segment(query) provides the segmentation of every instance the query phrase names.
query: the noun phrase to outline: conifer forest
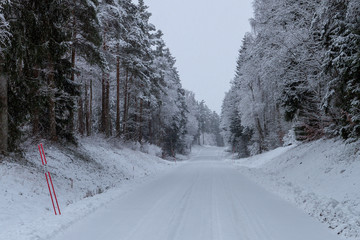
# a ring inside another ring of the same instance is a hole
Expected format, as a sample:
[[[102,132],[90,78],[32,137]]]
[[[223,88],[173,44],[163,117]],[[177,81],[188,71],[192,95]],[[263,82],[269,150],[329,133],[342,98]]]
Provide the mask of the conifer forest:
[[[175,60],[162,38],[162,32],[149,22],[151,14],[142,0],[136,4],[129,0],[67,0],[63,1],[33,0],[4,0],[0,6],[0,79],[1,83],[0,94],[0,150],[4,152],[21,150],[19,144],[30,138],[43,138],[56,142],[67,142],[76,143],[77,137],[101,134],[105,138],[118,138],[124,141],[155,144],[162,148],[165,156],[172,156],[176,153],[186,153],[190,148],[192,143],[201,143],[200,135],[208,134],[220,147],[223,143],[219,128],[220,118],[217,113],[210,110],[203,101],[197,101],[193,93],[182,88],[178,72],[175,66]]]
[[[309,141],[325,137],[339,136],[348,141],[358,140],[360,133],[360,4],[358,0],[312,0],[254,0],[254,16],[250,21],[252,31],[245,35],[239,51],[235,75],[223,101],[221,116],[209,109],[204,102],[197,101],[193,93],[184,89],[175,65],[176,61],[162,38],[162,32],[149,22],[151,14],[142,0],[136,4],[129,0],[68,0],[58,1],[24,0],[6,0],[1,2],[0,27],[0,94],[0,148],[3,152],[19,150],[19,143],[30,137],[38,137],[56,141],[76,142],[76,137],[102,134],[105,138],[114,137],[124,141],[147,142],[160,146],[168,156],[185,151],[194,143],[201,143],[201,134],[211,133],[217,145],[230,144],[233,150],[244,156],[260,153],[282,145],[287,134],[293,134],[299,141]]]
[[[310,141],[322,138],[331,138],[339,135],[349,143],[360,138],[360,0],[318,0],[314,1],[302,0],[254,0],[254,16],[250,21],[252,31],[245,35],[239,51],[235,75],[231,83],[231,88],[226,94],[222,107],[221,122],[225,140],[242,156],[260,153],[283,145],[283,138],[293,134],[298,141]]]
[[[280,240],[360,240],[360,0],[47,0],[0,0],[0,240]]]

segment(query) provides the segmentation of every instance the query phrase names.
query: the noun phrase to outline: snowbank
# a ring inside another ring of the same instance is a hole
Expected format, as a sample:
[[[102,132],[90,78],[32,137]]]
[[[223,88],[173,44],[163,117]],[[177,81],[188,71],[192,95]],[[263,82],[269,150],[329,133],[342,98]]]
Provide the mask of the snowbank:
[[[248,158],[236,160],[235,164],[241,172],[261,185],[270,191],[276,193],[285,199],[295,204],[320,221],[326,224],[335,231],[343,239],[360,239],[360,160],[359,143],[345,144],[340,140],[319,140],[314,142],[279,148],[266,153]]]
[[[27,144],[25,154],[26,164],[10,162],[6,159],[0,165],[0,239],[12,240],[49,239],[55,231],[59,231],[72,223],[88,214],[107,202],[132,189],[134,184],[139,184],[144,181],[144,177],[170,166],[173,164],[157,157],[159,150],[153,146],[146,146],[143,150],[149,154],[138,151],[138,146],[122,146],[118,143],[110,142],[98,137],[80,139],[78,148],[66,146],[58,146],[43,144],[48,163],[48,169],[51,173],[62,214],[61,216],[55,216],[52,206],[38,150],[36,144]]]

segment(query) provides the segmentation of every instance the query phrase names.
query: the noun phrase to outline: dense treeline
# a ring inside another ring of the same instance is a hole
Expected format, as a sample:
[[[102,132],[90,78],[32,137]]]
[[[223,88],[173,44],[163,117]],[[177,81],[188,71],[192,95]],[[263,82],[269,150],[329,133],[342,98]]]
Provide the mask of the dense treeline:
[[[205,105],[196,101],[193,95],[182,88],[174,59],[162,38],[162,33],[149,22],[150,14],[142,0],[136,5],[130,0],[15,0],[9,1],[5,0],[0,3],[0,117],[0,151],[15,151],[20,142],[29,137],[40,137],[55,141],[67,141],[76,142],[76,136],[89,136],[98,132],[107,137],[116,137],[125,141],[148,142],[162,147],[165,155],[172,155],[177,152],[183,153],[194,143],[199,141],[201,132],[213,130],[203,128],[203,115],[200,108]],[[219,135],[219,127],[214,132]]]
[[[297,140],[304,141],[314,140],[322,137],[341,136],[349,141],[355,140],[360,137],[360,3],[356,0],[318,0],[314,1],[300,0],[254,0],[254,17],[250,22],[253,31],[244,37],[237,62],[236,72],[231,89],[226,95],[223,103],[222,114],[222,128],[225,139],[241,155],[255,154],[282,145],[284,137],[289,131],[294,132]]]

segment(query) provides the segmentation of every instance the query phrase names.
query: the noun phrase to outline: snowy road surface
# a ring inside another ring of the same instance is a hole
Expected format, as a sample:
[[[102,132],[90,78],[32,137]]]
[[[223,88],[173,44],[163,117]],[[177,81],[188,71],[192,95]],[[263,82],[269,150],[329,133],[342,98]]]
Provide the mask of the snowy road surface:
[[[164,174],[137,188],[120,198],[101,208],[86,218],[74,224],[56,237],[56,240],[149,240],[279,240],[332,240],[338,239],[324,226],[291,205],[258,186],[244,177],[231,166],[221,159],[223,148],[209,148],[201,149],[197,156]]]

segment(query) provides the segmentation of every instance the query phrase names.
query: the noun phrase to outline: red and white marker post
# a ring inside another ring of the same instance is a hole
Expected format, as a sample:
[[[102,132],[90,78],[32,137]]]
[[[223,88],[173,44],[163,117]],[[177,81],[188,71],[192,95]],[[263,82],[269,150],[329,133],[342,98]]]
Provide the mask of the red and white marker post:
[[[47,183],[53,207],[55,215],[57,215],[57,213],[54,202],[52,194],[53,191],[53,193],[56,203],[59,215],[61,215],[61,213],[56,195],[52,180],[50,172],[47,169],[47,162],[42,143],[38,147],[42,163],[43,167],[44,165],[44,170]],[[50,187],[49,180],[51,184],[51,189]],[[51,190],[52,187],[52,191]]]

